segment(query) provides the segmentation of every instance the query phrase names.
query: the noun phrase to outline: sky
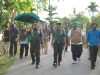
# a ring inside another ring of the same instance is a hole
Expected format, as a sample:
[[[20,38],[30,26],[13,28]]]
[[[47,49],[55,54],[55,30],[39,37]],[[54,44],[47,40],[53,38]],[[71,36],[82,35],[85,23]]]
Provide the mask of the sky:
[[[57,6],[57,10],[55,11],[59,14],[56,15],[56,17],[61,17],[59,18],[67,16],[68,18],[68,16],[73,14],[73,8],[76,8],[76,13],[83,11],[84,11],[85,15],[88,16],[89,16],[89,14],[87,10],[86,9],[88,6],[88,4],[89,6],[91,1],[94,2],[96,2],[97,5],[99,5],[98,9],[100,12],[100,0],[63,0],[59,0],[59,3],[58,0],[51,0],[51,5],[56,6]],[[47,13],[43,12],[38,15],[42,18],[43,18],[47,17]]]

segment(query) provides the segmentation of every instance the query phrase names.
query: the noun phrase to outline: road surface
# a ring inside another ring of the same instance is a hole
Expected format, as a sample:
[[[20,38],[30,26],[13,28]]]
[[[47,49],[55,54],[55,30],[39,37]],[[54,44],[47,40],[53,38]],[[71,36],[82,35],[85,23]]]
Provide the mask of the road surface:
[[[70,47],[68,48],[68,52],[64,53],[66,54],[63,53],[63,59],[61,65],[56,67],[57,68],[53,67],[52,63],[53,65],[53,50],[51,46],[50,45],[49,43],[49,50],[48,54],[44,54],[41,50],[41,59],[40,68],[38,69],[35,68],[35,65],[31,65],[31,59],[29,54],[29,57],[25,58],[24,57],[21,61],[20,59],[16,60],[14,64],[6,71],[5,75],[100,75],[100,62],[99,57],[96,64],[96,68],[93,70],[90,69],[90,61],[88,59],[88,50],[86,49],[85,48],[82,54],[81,61],[76,64],[72,64],[73,61],[71,56],[72,56],[71,54]]]

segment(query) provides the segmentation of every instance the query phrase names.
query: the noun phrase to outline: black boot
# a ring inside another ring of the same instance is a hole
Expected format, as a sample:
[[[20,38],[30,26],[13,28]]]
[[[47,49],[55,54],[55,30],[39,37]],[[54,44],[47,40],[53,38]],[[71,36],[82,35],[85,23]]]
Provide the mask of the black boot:
[[[57,63],[53,63],[53,66],[56,67],[57,67]]]

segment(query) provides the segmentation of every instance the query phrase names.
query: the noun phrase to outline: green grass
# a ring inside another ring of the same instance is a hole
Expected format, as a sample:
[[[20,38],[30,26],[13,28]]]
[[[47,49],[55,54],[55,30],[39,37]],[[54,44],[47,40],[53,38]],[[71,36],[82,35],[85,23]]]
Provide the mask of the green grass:
[[[10,58],[6,56],[0,56],[0,75],[3,75],[8,68],[12,65],[15,59],[15,57],[12,57]]]
[[[8,55],[5,55],[3,54],[3,49],[2,49],[2,41],[0,41],[0,75],[4,75],[5,72],[6,72],[6,71],[14,62],[18,58],[19,55],[19,50],[18,50],[17,55],[13,57],[11,57],[9,58],[9,56]],[[19,49],[19,48],[18,49]]]

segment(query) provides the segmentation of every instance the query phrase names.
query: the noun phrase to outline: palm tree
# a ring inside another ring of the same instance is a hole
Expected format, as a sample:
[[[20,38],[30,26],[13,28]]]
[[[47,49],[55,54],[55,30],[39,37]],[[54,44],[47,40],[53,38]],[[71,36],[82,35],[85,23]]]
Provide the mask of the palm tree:
[[[99,6],[95,3],[97,2],[90,2],[90,4],[87,8],[89,13],[92,13],[91,19],[93,17],[95,12],[98,12],[97,7]]]
[[[50,25],[53,19],[53,16],[57,14],[55,11],[56,11],[57,7],[56,6],[54,7],[51,5],[49,5],[48,8],[45,8],[44,11],[48,12],[49,18],[46,19],[49,20]]]

